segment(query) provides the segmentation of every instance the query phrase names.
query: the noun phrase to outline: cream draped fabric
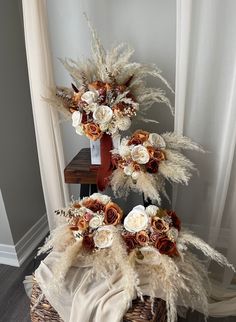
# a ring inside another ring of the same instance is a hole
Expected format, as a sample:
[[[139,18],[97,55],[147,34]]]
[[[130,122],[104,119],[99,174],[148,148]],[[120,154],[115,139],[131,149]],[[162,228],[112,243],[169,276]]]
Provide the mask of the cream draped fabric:
[[[51,109],[48,104],[42,99],[49,96],[49,89],[54,88],[52,66],[48,36],[46,8],[46,0],[22,0],[25,39],[27,59],[31,97],[36,138],[42,183],[49,225],[51,229],[55,227],[54,218],[54,210],[65,205],[68,201],[68,189],[64,182],[63,170],[65,166],[63,150],[57,112]]]
[[[236,144],[236,32],[236,21],[235,17],[236,5],[235,0],[204,0],[192,1],[178,0],[177,5],[177,42],[176,65],[176,99],[175,130],[179,133],[186,135],[202,145],[208,153],[202,154],[192,154],[191,158],[199,170],[200,176],[196,175],[187,187],[176,187],[173,206],[182,220],[187,225],[212,246],[220,249],[235,266],[236,262],[236,254],[235,250],[236,238],[236,156],[235,148]],[[233,281],[233,274],[226,269],[224,276],[224,282],[226,287]]]
[[[51,283],[53,276],[53,268],[60,260],[60,253],[52,252],[40,265],[35,274],[36,279],[46,297],[65,322],[120,322],[128,307],[125,298],[125,293],[121,283],[121,275],[118,270],[109,280],[105,279],[95,280],[91,273],[91,266],[85,266],[83,262],[79,261],[70,268],[65,279],[65,283],[61,285],[60,291],[54,288]],[[209,308],[209,315],[218,317],[228,315],[236,315],[236,307],[234,304],[236,292],[231,290],[225,292],[219,285],[213,284]],[[144,295],[150,295],[148,285],[145,281],[145,276],[139,275],[140,283],[140,287]],[[161,289],[156,289],[155,297],[165,299],[165,291]]]

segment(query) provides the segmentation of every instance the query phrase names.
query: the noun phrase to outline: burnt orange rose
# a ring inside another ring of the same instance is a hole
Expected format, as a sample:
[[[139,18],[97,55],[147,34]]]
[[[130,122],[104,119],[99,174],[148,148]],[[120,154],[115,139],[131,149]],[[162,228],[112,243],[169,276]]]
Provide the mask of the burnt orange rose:
[[[147,244],[149,240],[149,238],[148,234],[144,231],[139,231],[141,232],[136,233],[136,239],[139,244],[139,245],[143,246]]]
[[[165,232],[169,229],[169,225],[166,223],[165,222],[165,221],[158,217],[153,217],[152,220],[151,225],[153,228],[155,230],[159,232]]]
[[[83,124],[83,129],[87,137],[92,140],[95,141],[101,138],[103,134],[100,129],[100,127],[96,124],[92,122],[90,123]]]
[[[173,256],[178,255],[178,251],[176,247],[176,243],[173,242],[169,240],[170,239],[166,236],[162,236],[164,237],[161,237],[156,241],[154,246],[158,249],[161,254],[165,254],[169,256]]]
[[[175,212],[171,210],[167,210],[168,217],[169,216],[170,216],[172,220],[172,226],[178,230],[179,232],[181,228],[181,222],[179,218],[177,216]]]
[[[134,171],[141,171],[141,167],[138,163],[134,163],[133,165]]]
[[[153,156],[158,162],[166,160],[166,156],[164,152],[162,150],[156,149]]]
[[[104,204],[99,201],[96,199],[89,198],[87,199],[86,199],[82,202],[83,206],[89,209],[94,212],[98,212],[106,210],[105,209],[105,208]]]
[[[135,248],[138,244],[136,238],[137,237],[133,234],[124,234],[126,235],[122,235],[122,236],[127,247],[128,251],[130,251]]]
[[[83,237],[82,245],[84,249],[88,250],[86,251],[91,251],[93,250],[95,246],[94,241],[92,236],[88,235],[87,235]]]
[[[121,208],[115,203],[111,202],[110,202],[106,205],[105,209],[104,220],[105,224],[110,225],[115,225],[119,224],[123,216],[123,212]]]
[[[79,230],[83,231],[87,229],[88,227],[88,223],[85,219],[85,218],[80,217],[76,220],[75,225],[76,226],[77,226]]]
[[[112,107],[113,112],[118,112],[118,113],[123,111],[127,106],[125,103],[121,102],[116,104]]]
[[[133,145],[137,145],[141,144],[147,140],[149,136],[149,133],[145,131],[141,130],[136,130],[138,131],[135,131],[128,143],[130,145],[135,144]]]
[[[151,158],[145,166],[147,171],[147,172],[152,173],[157,173],[158,171],[159,165],[159,161],[158,163],[157,159],[153,158]]]
[[[155,151],[157,149],[153,148],[155,147],[149,146],[145,148],[148,150],[148,151],[151,158],[154,157]]]

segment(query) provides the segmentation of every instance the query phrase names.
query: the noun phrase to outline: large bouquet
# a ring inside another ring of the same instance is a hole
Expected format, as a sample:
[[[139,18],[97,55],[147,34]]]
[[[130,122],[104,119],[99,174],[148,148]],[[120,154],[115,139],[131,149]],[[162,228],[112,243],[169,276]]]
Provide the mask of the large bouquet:
[[[193,163],[180,152],[181,149],[189,150],[204,151],[199,145],[193,142],[189,138],[173,133],[164,133],[160,135],[156,133],[150,133],[142,130],[138,130],[130,137],[123,138],[118,148],[112,151],[112,161],[114,168],[110,182],[112,188],[115,194],[120,197],[128,195],[130,190],[134,190],[144,194],[145,199],[149,199],[161,203],[160,192],[166,196],[165,184],[165,180],[175,183],[182,183],[187,184],[191,176],[191,171],[196,170]]]
[[[155,102],[164,103],[172,109],[171,104],[163,89],[147,87],[144,79],[148,76],[157,77],[172,93],[173,91],[168,83],[161,74],[160,70],[154,65],[150,66],[130,61],[132,55],[134,50],[125,44],[120,44],[108,51],[105,51],[95,31],[89,23],[92,36],[92,58],[82,62],[76,62],[71,59],[66,59],[61,61],[70,74],[73,81],[72,87],[58,87],[47,100],[53,106],[70,118],[77,134],[82,135],[86,135],[89,139],[98,140],[105,134],[113,136],[119,133],[119,131],[126,131],[131,126],[131,120],[138,114],[139,119],[144,119],[143,115],[148,108]]]
[[[175,212],[150,205],[146,208],[141,205],[135,206],[125,217],[121,208],[107,196],[97,193],[78,201],[74,201],[69,207],[58,210],[57,214],[63,216],[68,224],[61,225],[52,233],[50,238],[40,252],[55,250],[60,252],[60,260],[55,264],[54,275],[50,287],[60,287],[70,267],[78,260],[82,266],[88,262],[92,263],[92,276],[99,278],[108,278],[116,274],[121,274],[122,287],[124,291],[124,298],[127,308],[136,296],[150,295],[152,299],[161,294],[167,302],[168,322],[174,322],[177,315],[177,304],[199,310],[207,316],[208,304],[208,287],[207,270],[190,250],[189,246],[193,246],[202,251],[204,255],[217,262],[221,265],[226,265],[234,270],[225,257],[213,249],[203,241],[186,230],[182,229],[180,221]]]

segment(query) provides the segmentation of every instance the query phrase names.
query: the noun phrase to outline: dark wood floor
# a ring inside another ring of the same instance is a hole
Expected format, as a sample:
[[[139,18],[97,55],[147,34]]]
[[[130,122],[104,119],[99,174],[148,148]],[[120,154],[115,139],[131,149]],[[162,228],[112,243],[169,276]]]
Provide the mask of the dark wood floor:
[[[29,300],[26,294],[24,289],[23,282],[25,275],[30,275],[37,267],[39,265],[40,259],[34,259],[35,253],[23,264],[22,268],[16,268],[4,265],[0,265],[0,322],[30,322],[29,307]],[[187,319],[180,319],[179,322],[203,322],[204,320],[203,316],[195,312],[188,314]],[[207,322],[236,322],[236,317],[230,317],[228,318],[209,318]]]

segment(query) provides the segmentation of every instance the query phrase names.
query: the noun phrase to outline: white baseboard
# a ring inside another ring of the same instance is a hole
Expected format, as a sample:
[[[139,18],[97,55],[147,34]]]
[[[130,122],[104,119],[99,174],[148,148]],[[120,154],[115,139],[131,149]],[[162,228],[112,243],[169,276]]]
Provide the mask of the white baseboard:
[[[38,245],[43,238],[45,237],[49,230],[48,225],[47,216],[45,215],[39,219],[15,245],[8,245],[0,244],[0,264],[4,264],[19,267],[25,261],[32,252]]]

